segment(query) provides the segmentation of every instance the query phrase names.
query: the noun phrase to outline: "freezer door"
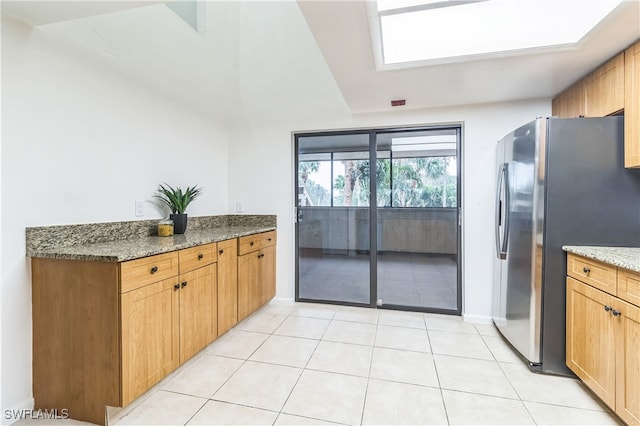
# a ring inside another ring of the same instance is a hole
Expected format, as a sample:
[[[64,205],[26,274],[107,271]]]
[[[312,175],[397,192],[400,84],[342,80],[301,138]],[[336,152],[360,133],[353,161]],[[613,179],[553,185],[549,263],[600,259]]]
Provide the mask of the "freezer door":
[[[494,321],[502,334],[526,359],[535,364],[540,362],[540,348],[539,333],[540,323],[539,298],[536,294],[535,284],[536,240],[536,207],[537,183],[539,131],[538,126],[539,121],[534,121],[518,129],[505,138],[504,176],[507,203],[505,207],[507,228],[504,232],[506,242],[504,246],[506,254],[501,270],[500,305],[499,311],[504,311],[501,321]]]

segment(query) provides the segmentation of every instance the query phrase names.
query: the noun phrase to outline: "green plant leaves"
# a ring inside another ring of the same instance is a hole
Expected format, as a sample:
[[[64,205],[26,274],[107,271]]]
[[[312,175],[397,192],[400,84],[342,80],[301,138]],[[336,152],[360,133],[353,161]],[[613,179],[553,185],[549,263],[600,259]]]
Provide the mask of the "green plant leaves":
[[[187,187],[184,191],[179,187],[174,188],[166,183],[159,185],[158,194],[153,195],[166,205],[168,206],[172,214],[184,214],[187,207],[194,199],[201,195],[202,191],[202,188],[198,188],[196,184],[192,187]]]

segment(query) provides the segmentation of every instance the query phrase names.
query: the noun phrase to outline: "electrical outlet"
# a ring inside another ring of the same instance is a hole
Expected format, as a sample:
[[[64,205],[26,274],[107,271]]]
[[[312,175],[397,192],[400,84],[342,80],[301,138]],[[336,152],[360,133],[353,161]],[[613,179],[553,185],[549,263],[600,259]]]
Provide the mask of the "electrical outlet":
[[[243,212],[243,203],[241,201],[237,201],[236,204],[236,212],[239,213]]]
[[[136,200],[135,203],[135,215],[136,217],[140,217],[144,216],[144,201],[138,200]]]

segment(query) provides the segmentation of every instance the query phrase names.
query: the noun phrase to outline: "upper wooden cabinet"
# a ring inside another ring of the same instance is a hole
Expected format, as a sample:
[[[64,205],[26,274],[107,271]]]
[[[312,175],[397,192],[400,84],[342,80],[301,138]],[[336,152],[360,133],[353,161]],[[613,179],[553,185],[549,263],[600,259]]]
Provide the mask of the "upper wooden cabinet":
[[[625,58],[623,53],[621,53],[597,69],[586,77],[583,84],[584,90],[584,115],[588,117],[599,117],[614,114],[624,109],[624,88],[625,84],[624,69]]]
[[[581,116],[592,117],[597,117],[616,114],[624,110],[625,120],[625,161],[624,166],[628,168],[640,167],[640,41],[624,51],[620,53],[585,77],[556,96],[552,102],[552,115],[562,118],[572,118]]]
[[[624,52],[625,80],[624,102],[625,104],[625,167],[629,168],[636,167],[640,167],[640,41]]]
[[[583,80],[581,80],[564,91],[555,97],[552,102],[552,114],[561,118],[573,118],[585,115],[585,101]]]
[[[624,98],[625,76],[624,70],[625,54],[621,53],[578,82],[568,88],[553,99],[552,104],[552,114],[561,118],[573,118],[582,116],[591,117],[599,117],[614,114],[624,109]]]

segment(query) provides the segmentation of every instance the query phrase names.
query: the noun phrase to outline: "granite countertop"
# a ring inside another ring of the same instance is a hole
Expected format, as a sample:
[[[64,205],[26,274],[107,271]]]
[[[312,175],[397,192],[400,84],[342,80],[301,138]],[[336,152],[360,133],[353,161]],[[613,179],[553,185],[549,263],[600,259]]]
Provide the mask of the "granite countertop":
[[[629,270],[637,272],[640,272],[640,247],[636,248],[622,247],[608,247],[586,246],[564,246],[561,248],[565,251],[613,265]]]
[[[29,257],[86,260],[112,262],[120,262],[178,250],[204,244],[275,230],[276,226],[254,225],[247,225],[243,226],[224,226],[211,228],[188,230],[185,234],[169,237],[149,236],[113,241],[78,244],[65,247],[57,247],[38,250],[29,253]]]

